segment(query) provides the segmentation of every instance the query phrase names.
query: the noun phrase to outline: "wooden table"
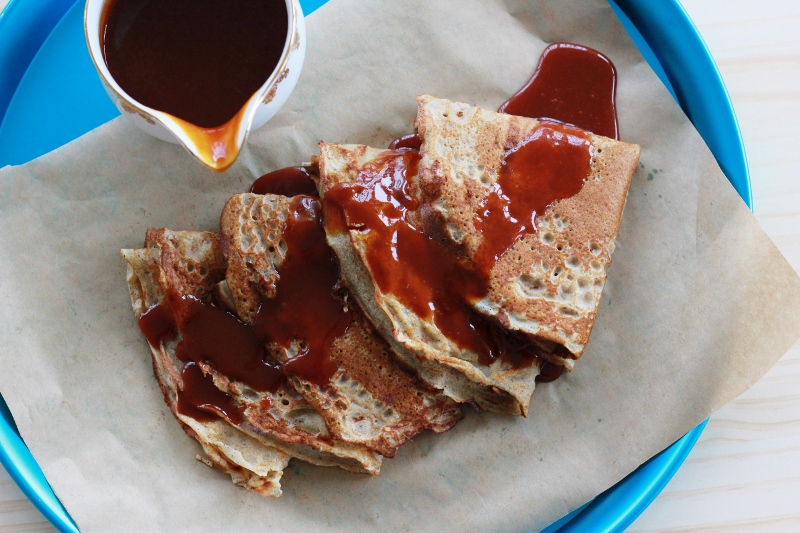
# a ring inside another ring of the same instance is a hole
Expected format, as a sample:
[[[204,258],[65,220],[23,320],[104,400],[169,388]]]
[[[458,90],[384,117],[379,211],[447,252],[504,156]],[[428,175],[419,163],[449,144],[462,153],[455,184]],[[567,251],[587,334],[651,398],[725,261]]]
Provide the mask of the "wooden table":
[[[796,532],[800,531],[800,342],[748,392],[712,416],[708,426],[681,469],[658,498],[630,528],[630,532]],[[713,54],[732,97],[744,137],[750,166],[756,218],[796,270],[800,270],[800,0],[682,0]],[[54,530],[0,468],[0,533]],[[1,9],[7,0],[0,0]]]

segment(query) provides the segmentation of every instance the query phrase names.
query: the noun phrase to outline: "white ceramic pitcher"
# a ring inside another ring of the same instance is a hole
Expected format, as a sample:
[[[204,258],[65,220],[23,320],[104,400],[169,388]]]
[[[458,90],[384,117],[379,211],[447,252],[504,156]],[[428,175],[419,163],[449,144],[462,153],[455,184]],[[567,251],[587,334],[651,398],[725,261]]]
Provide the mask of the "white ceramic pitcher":
[[[226,124],[212,128],[202,128],[165,112],[148,107],[135,100],[118,85],[109,72],[103,56],[101,35],[104,9],[111,0],[87,0],[84,17],[85,34],[91,58],[99,74],[108,95],[123,115],[148,134],[169,142],[182,144],[195,158],[213,170],[224,171],[235,161],[246,140],[250,130],[260,128],[275,114],[286,101],[297,83],[304,60],[306,45],[304,17],[298,0],[285,0],[289,19],[287,34],[283,51],[277,65],[266,81],[250,98],[233,118]]]

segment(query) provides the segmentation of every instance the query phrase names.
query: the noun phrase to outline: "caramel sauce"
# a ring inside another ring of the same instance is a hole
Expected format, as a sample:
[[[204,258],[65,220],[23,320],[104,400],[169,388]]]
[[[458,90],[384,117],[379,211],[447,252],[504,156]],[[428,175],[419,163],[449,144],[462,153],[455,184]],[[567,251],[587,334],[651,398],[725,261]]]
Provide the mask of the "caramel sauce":
[[[138,319],[138,324],[149,344],[154,347],[158,348],[165,342],[174,338],[177,334],[177,326],[171,311],[168,307],[160,304],[156,304],[140,315]]]
[[[315,184],[306,168],[301,166],[280,169],[266,174],[257,179],[253,184],[249,192],[262,195],[269,194],[283,195],[290,197],[303,194],[314,196],[318,196],[318,192]]]
[[[552,120],[576,126],[594,133],[619,140],[619,132],[615,104],[616,70],[609,58],[597,51],[587,47],[570,43],[553,43],[544,50],[536,70],[526,85],[499,108],[500,112],[537,119]]]
[[[419,152],[410,150],[389,152],[366,164],[360,172],[354,184],[339,184],[326,194],[327,203],[339,206],[344,211],[346,228],[355,228],[366,234],[367,243],[366,252],[368,265],[374,281],[383,293],[394,295],[416,314],[426,319],[432,319],[445,334],[460,345],[479,353],[485,352],[483,337],[472,325],[462,294],[478,296],[483,292],[483,280],[464,262],[438,243],[429,238],[407,219],[408,212],[416,209],[420,205],[410,190],[409,176],[416,175],[420,158]]]
[[[421,139],[417,133],[412,133],[399,137],[391,142],[388,148],[392,150],[421,150]]]
[[[474,227],[482,234],[482,241],[474,260],[487,278],[499,258],[524,234],[537,232],[536,217],[544,213],[547,207],[556,201],[570,197],[578,193],[590,171],[592,148],[587,135],[583,130],[551,122],[541,122],[521,144],[508,151],[499,172],[498,179],[482,202],[473,221]]]
[[[232,381],[239,381],[258,391],[275,391],[281,384],[284,378],[279,366],[271,362],[266,353],[265,340],[257,335],[252,326],[244,323],[231,313],[203,302],[191,295],[180,295],[171,291],[168,295],[168,300],[183,338],[177,346],[176,353],[180,360],[186,362],[208,362],[218,371]]]
[[[216,387],[211,376],[205,376],[193,358],[199,355],[186,351],[201,341],[191,335],[194,330],[191,326],[184,331],[184,341],[188,336],[190,346],[185,345],[183,341],[178,345],[179,357],[186,362],[182,374],[183,388],[178,391],[177,409],[180,413],[202,421],[212,421],[223,415],[236,424],[241,422],[243,409],[237,406],[231,397]],[[177,337],[178,327],[170,302],[176,303],[183,320],[192,319],[188,315],[200,313],[206,315],[204,323],[212,322],[217,313],[222,311],[214,307],[201,303],[192,297],[193,303],[185,304],[180,296],[171,291],[165,304],[156,304],[139,316],[138,325],[151,345],[157,347]],[[214,346],[211,350],[219,351],[219,346]],[[186,312],[189,305],[195,308]]]
[[[546,362],[540,366],[540,373],[536,377],[534,381],[546,383],[554,381],[560,377],[564,373],[565,366],[549,362]]]
[[[243,126],[246,107],[242,107],[233,118],[221,126],[208,128],[200,127],[182,119],[174,117],[172,119],[189,141],[187,145],[191,153],[196,155],[199,160],[214,170],[222,171],[228,168],[236,159],[240,150],[237,139]]]
[[[338,261],[327,243],[325,233],[321,223],[321,208],[318,200],[307,196],[295,196],[290,205],[290,213],[282,236],[287,245],[287,254],[278,269],[279,279],[276,290],[276,299],[264,299],[252,327],[260,338],[267,339],[286,347],[295,339],[302,341],[299,353],[283,364],[283,372],[288,375],[296,375],[302,379],[322,386],[326,385],[337,370],[336,366],[330,359],[330,349],[334,339],[344,334],[351,322],[351,316],[340,296],[340,278]]]
[[[536,357],[531,348],[513,339],[506,333],[490,324],[470,308],[470,302],[481,298],[487,291],[487,278],[470,262],[459,257],[440,243],[430,238],[409,220],[408,213],[419,207],[419,202],[412,194],[410,178],[417,174],[420,155],[416,150],[386,152],[363,167],[354,184],[338,184],[326,194],[326,221],[330,231],[341,231],[343,226],[366,234],[366,259],[375,283],[384,294],[391,294],[420,317],[434,322],[444,335],[462,348],[477,353],[481,364],[488,365],[501,356],[515,366],[531,365]]]
[[[185,365],[182,373],[183,389],[178,392],[177,410],[182,414],[193,418],[199,421],[214,421],[220,416],[225,417],[234,424],[241,424],[243,417],[244,408],[236,405],[233,399],[227,394],[218,389],[214,384],[213,379],[210,375],[204,375],[202,371],[195,363],[190,361]]]
[[[330,349],[334,340],[345,333],[351,322],[351,316],[341,295],[339,268],[334,252],[328,247],[321,221],[321,208],[318,200],[309,196],[295,196],[290,205],[290,213],[282,236],[287,245],[287,253],[277,272],[280,277],[276,290],[276,299],[263,299],[253,324],[246,324],[231,313],[190,295],[181,295],[171,289],[167,292],[166,302],[152,307],[139,317],[139,325],[149,343],[156,347],[180,334],[182,338],[176,348],[177,358],[186,363],[183,371],[184,387],[179,396],[178,411],[202,421],[213,419],[214,413],[224,415],[234,422],[241,421],[242,409],[236,406],[232,398],[215,387],[210,377],[204,377],[196,364],[205,362],[232,381],[242,382],[257,391],[275,391],[283,384],[286,375],[292,375],[321,386],[328,384],[338,367],[330,360]],[[276,364],[267,352],[267,347],[271,342],[287,348],[298,340],[300,347],[297,354],[282,365]]]

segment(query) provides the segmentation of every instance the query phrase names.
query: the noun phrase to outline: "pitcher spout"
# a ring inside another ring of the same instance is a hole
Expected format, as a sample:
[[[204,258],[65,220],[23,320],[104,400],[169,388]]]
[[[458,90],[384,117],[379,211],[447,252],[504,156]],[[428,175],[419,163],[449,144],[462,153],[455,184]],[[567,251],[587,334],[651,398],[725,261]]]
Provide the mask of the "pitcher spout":
[[[223,125],[211,128],[204,128],[170,115],[161,120],[164,125],[196,159],[210,169],[220,172],[227,170],[236,160],[246,140],[249,125],[252,121],[255,109],[247,111],[252,106],[246,105],[233,118]]]

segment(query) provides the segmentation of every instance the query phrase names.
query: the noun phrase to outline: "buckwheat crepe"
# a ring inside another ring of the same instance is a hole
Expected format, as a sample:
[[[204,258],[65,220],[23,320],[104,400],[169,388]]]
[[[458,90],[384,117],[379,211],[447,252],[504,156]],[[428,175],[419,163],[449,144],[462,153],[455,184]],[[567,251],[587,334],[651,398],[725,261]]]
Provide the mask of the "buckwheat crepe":
[[[586,346],[595,318],[631,178],[638,162],[639,146],[588,134],[592,149],[590,170],[577,194],[549,205],[543,213],[536,213],[534,228],[513,241],[490,271],[486,297],[469,303],[500,326],[525,336],[550,360],[571,368]],[[469,261],[476,258],[484,237],[473,221],[496,183],[506,155],[524,143],[541,123],[424,95],[418,98],[417,128],[421,141],[419,174],[405,176],[411,196],[418,200],[418,206],[407,213],[410,222],[432,239],[447,240],[446,246]],[[526,415],[539,370],[538,365],[515,367],[498,357],[489,364],[481,362],[478,354],[450,339],[430,317],[419,316],[394,294],[381,288],[368,258],[373,236],[359,227],[341,228],[327,224],[328,239],[342,262],[344,279],[381,334],[395,344],[395,351],[428,382],[460,401],[471,401],[485,410]],[[319,162],[319,186],[322,199],[339,186],[356,186],[365,167],[392,152],[364,146],[321,142]]]
[[[332,437],[343,442],[364,446],[386,457],[393,457],[399,447],[409,438],[425,429],[441,432],[449,430],[461,417],[458,406],[436,390],[426,386],[413,374],[398,364],[390,348],[365,319],[356,303],[345,300],[352,320],[346,332],[333,341],[330,358],[337,367],[336,373],[324,384],[313,383],[295,375],[289,378],[295,389],[322,418]],[[236,303],[237,314],[247,322],[253,321],[260,299],[273,297],[280,288],[278,271],[287,254],[287,245],[282,235],[292,199],[288,197],[273,195],[237,194],[227,201],[221,215],[221,237],[228,264],[226,284]],[[298,339],[287,346],[273,345],[270,350],[278,362],[285,363],[299,352],[302,339]]]
[[[456,403],[421,383],[417,377],[397,364],[388,347],[364,319],[355,306],[350,311],[353,320],[343,335],[335,339],[330,354],[338,369],[325,386],[292,376],[275,391],[256,390],[223,374],[211,362],[198,361],[204,375],[211,377],[215,386],[244,408],[244,421],[235,423],[221,413],[218,421],[200,421],[178,410],[178,398],[185,385],[181,375],[186,365],[176,356],[182,335],[151,346],[155,374],[166,401],[186,432],[201,443],[210,463],[230,474],[234,482],[265,496],[280,496],[280,474],[291,456],[321,466],[335,465],[352,472],[378,474],[382,456],[393,457],[401,444],[424,429],[447,432],[462,416]],[[246,323],[252,322],[262,298],[275,298],[278,289],[279,269],[288,251],[283,235],[291,199],[283,196],[244,194],[233,196],[225,205],[221,217],[221,233],[148,229],[144,249],[121,251],[128,264],[128,283],[135,315],[139,317],[158,304],[169,305],[167,295],[170,290],[181,296],[191,295],[203,301],[230,302],[230,309]],[[268,352],[281,364],[297,355],[302,338],[285,347],[273,342]]]
[[[543,213],[535,213],[534,231],[525,232],[502,255],[490,271],[488,295],[472,304],[477,310],[507,328],[520,333],[552,354],[552,359],[570,368],[583,352],[594,324],[623,211],[631,178],[638,163],[640,147],[590,133],[588,138],[592,148],[590,173],[577,194],[550,204]],[[498,181],[506,154],[525,142],[541,123],[536,120],[499,113],[423,94],[418,99],[417,128],[422,141],[419,183],[421,200],[427,207],[425,225],[430,231],[450,241],[469,259],[476,257],[485,238],[473,223],[484,200]],[[567,350],[555,351],[560,345]]]
[[[212,376],[217,387],[232,396],[245,408],[243,422],[234,426],[268,449],[280,450],[285,463],[289,456],[322,466],[334,465],[353,472],[378,474],[382,458],[365,447],[334,440],[328,433],[323,420],[292,386],[285,383],[275,391],[263,392],[254,391],[245,384],[231,381],[212,367],[204,367],[203,372]],[[148,230],[144,249],[121,251],[128,264],[128,282],[136,318],[156,304],[165,304],[168,290],[176,291],[179,296],[192,295],[204,300],[210,297],[217,283],[224,278],[226,267],[217,234],[209,232],[158,230]],[[184,425],[193,418],[179,413],[175,407],[177,395],[184,387],[180,376],[185,364],[177,356],[176,349],[182,338],[178,335],[159,346],[150,345],[157,377],[173,413]],[[222,441],[231,449],[236,449],[236,442]],[[279,495],[281,490],[276,484],[276,490],[268,495]],[[263,407],[265,398],[269,403],[269,409]]]

